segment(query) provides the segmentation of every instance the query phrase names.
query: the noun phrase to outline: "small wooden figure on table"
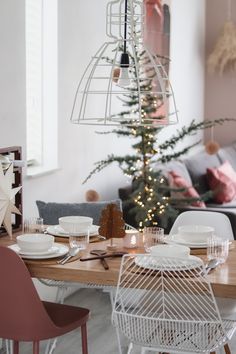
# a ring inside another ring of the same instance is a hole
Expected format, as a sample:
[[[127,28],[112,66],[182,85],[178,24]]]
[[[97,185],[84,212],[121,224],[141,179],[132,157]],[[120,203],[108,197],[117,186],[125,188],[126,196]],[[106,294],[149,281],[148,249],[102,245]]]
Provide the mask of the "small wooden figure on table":
[[[108,250],[114,250],[118,247],[113,242],[113,238],[123,238],[125,235],[125,223],[123,219],[123,215],[122,213],[115,204],[108,204],[106,208],[104,208],[101,215],[99,233],[102,236],[106,237],[106,239],[110,239],[110,245],[106,246]]]

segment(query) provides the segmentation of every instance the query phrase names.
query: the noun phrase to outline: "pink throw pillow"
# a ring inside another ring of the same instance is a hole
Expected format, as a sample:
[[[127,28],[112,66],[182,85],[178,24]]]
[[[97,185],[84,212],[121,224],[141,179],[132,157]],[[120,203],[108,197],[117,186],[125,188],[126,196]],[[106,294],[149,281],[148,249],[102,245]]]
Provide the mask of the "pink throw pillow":
[[[200,196],[199,194],[193,186],[188,184],[186,180],[175,172],[174,171],[170,171],[169,174],[171,187],[176,188],[186,188],[186,191],[182,192],[178,192],[176,193],[177,197],[181,198],[185,197],[186,198],[200,198]],[[196,207],[206,208],[206,206],[204,202],[202,201],[195,201],[190,204],[193,206],[198,206]]]
[[[207,179],[211,190],[215,193],[213,198],[216,203],[221,203],[219,204],[230,202],[236,197],[236,173],[228,161],[225,161],[220,167],[216,168],[208,168],[207,171]]]

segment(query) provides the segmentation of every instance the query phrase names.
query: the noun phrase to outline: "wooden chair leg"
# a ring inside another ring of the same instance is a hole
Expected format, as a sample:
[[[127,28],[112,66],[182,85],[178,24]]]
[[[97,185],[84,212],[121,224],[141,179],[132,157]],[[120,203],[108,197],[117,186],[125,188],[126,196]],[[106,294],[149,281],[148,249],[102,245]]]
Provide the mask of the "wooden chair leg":
[[[19,342],[17,341],[13,341],[13,354],[19,354]]]
[[[33,354],[39,354],[39,341],[35,341],[34,343],[33,341]]]
[[[231,354],[231,352],[228,344],[226,344],[225,343],[224,348],[226,354]]]
[[[87,331],[86,324],[82,326],[81,327],[82,344],[82,354],[88,354],[87,338]]]

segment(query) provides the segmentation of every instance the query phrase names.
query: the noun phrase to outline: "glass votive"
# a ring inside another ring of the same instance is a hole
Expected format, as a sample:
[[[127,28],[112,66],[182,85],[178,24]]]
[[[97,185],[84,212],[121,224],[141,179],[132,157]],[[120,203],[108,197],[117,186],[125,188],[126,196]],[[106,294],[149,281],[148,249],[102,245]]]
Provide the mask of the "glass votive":
[[[150,252],[150,248],[158,244],[164,243],[164,229],[159,227],[145,227],[143,230],[143,241],[144,247],[146,252]]]
[[[217,259],[220,263],[224,263],[226,260],[228,256],[229,250],[229,240],[226,240],[216,236],[213,236],[207,239],[207,256],[208,260],[215,259]]]
[[[43,218],[37,217],[31,217],[26,219],[25,218],[23,225],[23,233],[27,234],[28,233],[43,233],[44,231],[44,223]]]
[[[140,238],[139,231],[135,230],[127,230],[126,229],[125,234],[123,241],[123,244],[125,248],[134,248],[132,249],[139,247],[140,243]]]

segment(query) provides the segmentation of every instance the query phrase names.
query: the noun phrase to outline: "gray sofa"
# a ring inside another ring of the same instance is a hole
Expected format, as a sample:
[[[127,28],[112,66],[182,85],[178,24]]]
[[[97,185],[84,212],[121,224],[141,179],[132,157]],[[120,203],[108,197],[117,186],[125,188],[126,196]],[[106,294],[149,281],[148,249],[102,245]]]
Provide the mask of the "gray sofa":
[[[196,188],[200,195],[210,190],[207,182],[206,173],[207,168],[219,167],[224,162],[228,160],[236,172],[236,142],[234,142],[229,145],[221,148],[216,155],[209,155],[203,150],[181,161],[173,161],[164,165],[159,165],[155,168],[161,169],[164,175],[166,175],[168,171],[173,170],[175,171]],[[207,208],[202,208],[201,210],[222,212],[229,217],[233,229],[235,240],[236,238],[236,199],[231,202],[224,204],[217,204],[209,200],[206,202]],[[132,190],[132,186],[119,189],[119,196],[124,203],[127,199]],[[197,207],[182,207],[181,204],[178,208],[180,212],[188,210],[200,210]],[[134,224],[134,220],[130,220],[130,218],[124,204],[123,208],[126,220],[129,223]]]

